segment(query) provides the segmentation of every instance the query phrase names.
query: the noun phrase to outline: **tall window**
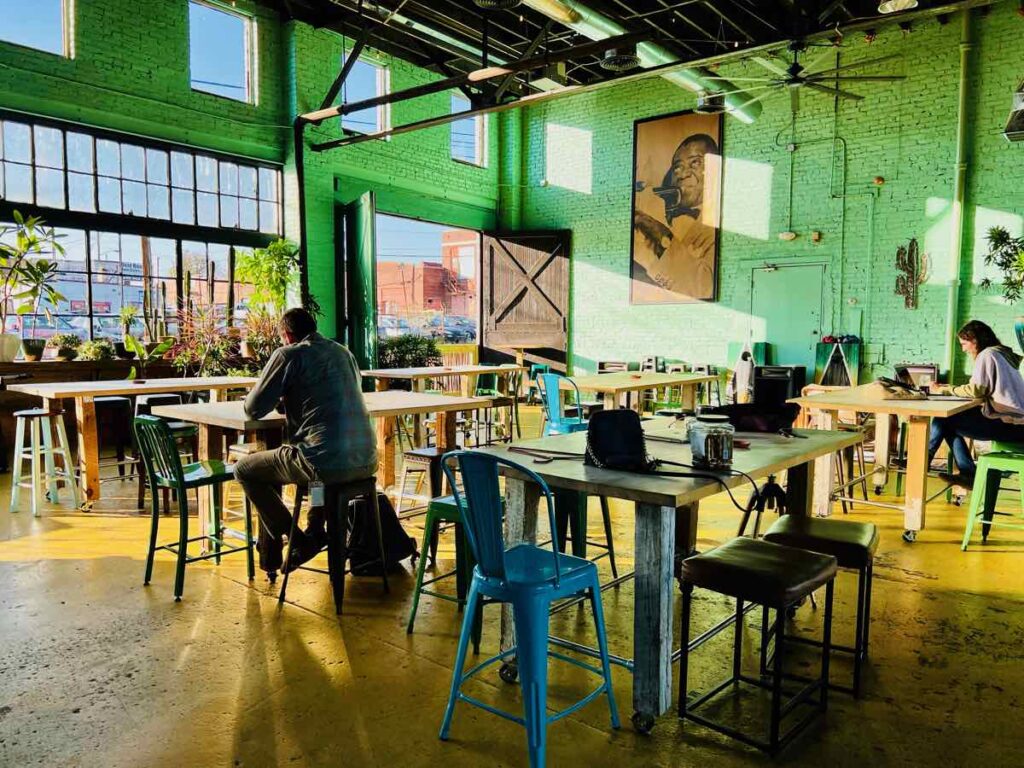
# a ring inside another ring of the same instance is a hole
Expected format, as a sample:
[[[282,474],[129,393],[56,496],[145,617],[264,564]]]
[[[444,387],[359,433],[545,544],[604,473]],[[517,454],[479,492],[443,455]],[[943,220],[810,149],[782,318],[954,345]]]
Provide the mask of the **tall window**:
[[[69,8],[72,0],[0,0],[0,40],[42,51],[64,56],[70,55]]]
[[[191,89],[253,104],[254,38],[254,21],[251,17],[229,9],[220,5],[190,0],[189,8],[190,56]]]
[[[280,171],[274,168],[203,154],[165,144],[144,145],[135,141],[119,141],[113,137],[91,135],[86,129],[66,130],[61,127],[3,119],[0,123],[0,200],[85,213],[111,213],[191,225],[280,234]]]
[[[343,103],[354,103],[385,95],[389,90],[389,73],[387,68],[379,64],[360,58],[355,64],[349,74],[343,87],[340,98]],[[387,128],[389,120],[389,112],[387,104],[360,110],[343,116],[342,125],[344,131],[365,134],[375,133]]]
[[[451,157],[458,161],[480,166],[486,165],[486,116],[482,115],[464,118],[451,123]],[[469,100],[460,94],[451,94],[451,110],[452,114],[464,112],[472,108]]]

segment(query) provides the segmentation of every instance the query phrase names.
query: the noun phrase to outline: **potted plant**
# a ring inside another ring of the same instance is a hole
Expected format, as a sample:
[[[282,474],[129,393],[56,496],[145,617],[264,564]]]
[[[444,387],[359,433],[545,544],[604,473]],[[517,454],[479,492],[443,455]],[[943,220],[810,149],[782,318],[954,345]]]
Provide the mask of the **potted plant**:
[[[249,311],[244,322],[244,335],[241,346],[241,354],[258,370],[263,368],[270,356],[280,345],[280,337],[279,333],[280,315],[272,313],[263,308],[257,308]]]
[[[82,343],[82,339],[77,335],[72,333],[59,333],[49,338],[45,345],[56,350],[56,356],[59,360],[66,361],[72,361],[78,356],[78,350]]]
[[[122,328],[122,341],[114,344],[116,353],[119,358],[129,360],[135,357],[134,353],[128,351],[123,340],[131,335],[133,328],[139,321],[140,311],[138,307],[134,305],[126,305],[121,307],[119,313],[119,317]]]
[[[190,302],[188,323],[180,319],[181,334],[171,351],[174,366],[185,375],[210,376],[224,375],[242,365],[239,335],[226,328],[226,319],[223,312],[204,300]]]
[[[113,344],[107,339],[102,338],[83,342],[78,349],[78,360],[87,361],[95,361],[110,360],[114,358],[115,354],[115,350]]]
[[[153,360],[162,358],[173,345],[174,339],[167,339],[153,346],[148,346],[131,335],[125,335],[124,342],[127,351],[132,352],[138,359],[137,364],[133,366],[127,378],[138,384],[145,383],[146,368]]]
[[[1024,237],[1013,237],[1004,227],[993,227],[988,230],[987,239],[989,249],[985,256],[985,265],[995,265],[1002,274],[1002,288],[1003,296],[1008,303],[1016,303],[1024,293]],[[1024,317],[1019,316],[1015,318],[1014,329],[1019,347],[1024,351]],[[992,280],[985,278],[981,284],[983,288],[990,288]]]
[[[50,308],[65,298],[53,286],[59,265],[43,256],[64,253],[54,229],[44,226],[41,219],[33,216],[25,217],[18,211],[13,211],[14,224],[0,227],[0,362],[10,362],[16,357],[20,339],[14,334],[8,333],[9,310],[13,307],[18,316],[38,312],[42,305],[49,320]],[[44,341],[27,340],[25,347],[26,360],[41,357]]]

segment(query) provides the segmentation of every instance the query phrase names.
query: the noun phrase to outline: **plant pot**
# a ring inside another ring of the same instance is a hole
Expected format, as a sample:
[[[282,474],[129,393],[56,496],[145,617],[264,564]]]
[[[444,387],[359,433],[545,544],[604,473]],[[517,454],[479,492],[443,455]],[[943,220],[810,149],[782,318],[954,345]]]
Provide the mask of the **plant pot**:
[[[22,339],[22,350],[25,361],[36,362],[41,360],[45,347],[45,340],[41,339]]]
[[[78,354],[77,349],[58,349],[56,353],[56,358],[61,361],[68,362],[72,361],[77,358]]]
[[[120,359],[129,360],[133,360],[136,356],[135,352],[126,350],[124,342],[115,342],[114,345],[116,356]]]
[[[17,355],[21,346],[21,339],[18,335],[11,333],[4,333],[0,335],[0,363],[8,363],[13,361]]]

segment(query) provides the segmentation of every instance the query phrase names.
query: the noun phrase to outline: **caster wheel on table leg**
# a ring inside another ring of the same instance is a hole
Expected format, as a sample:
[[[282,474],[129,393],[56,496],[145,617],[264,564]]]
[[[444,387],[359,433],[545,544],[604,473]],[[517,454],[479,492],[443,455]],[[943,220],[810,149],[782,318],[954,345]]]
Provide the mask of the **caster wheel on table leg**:
[[[90,512],[93,510],[94,502],[92,501],[85,501],[79,506],[79,510],[83,512]]]
[[[634,712],[631,719],[632,725],[637,732],[645,735],[651,733],[655,724],[655,717],[648,713]]]
[[[908,543],[915,543],[917,536],[917,531],[913,530],[905,530],[902,535],[903,540]]]
[[[499,677],[505,682],[511,684],[515,683],[518,679],[518,667],[516,662],[507,662],[502,664],[499,670]]]
[[[875,485],[873,490],[875,495],[881,495],[883,490],[883,487],[879,485]]]

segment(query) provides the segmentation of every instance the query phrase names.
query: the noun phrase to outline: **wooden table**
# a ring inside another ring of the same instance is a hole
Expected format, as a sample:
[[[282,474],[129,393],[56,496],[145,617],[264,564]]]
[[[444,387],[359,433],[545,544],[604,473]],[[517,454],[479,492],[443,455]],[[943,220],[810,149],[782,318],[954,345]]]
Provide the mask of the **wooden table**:
[[[470,392],[475,389],[474,384],[476,379],[480,374],[495,373],[524,372],[529,369],[521,365],[475,365],[435,366],[364,370],[360,373],[364,378],[371,377],[376,379],[376,390],[381,391],[389,389],[391,380],[409,380],[414,391],[421,391],[428,380],[449,377],[460,377],[463,397],[470,396]]]
[[[840,410],[875,414],[875,486],[885,485],[889,461],[891,414],[907,421],[906,490],[903,504],[905,536],[908,540],[916,539],[916,532],[924,528],[927,498],[928,448],[929,427],[932,418],[948,417],[978,406],[980,400],[885,400],[871,395],[868,384],[829,392],[796,398],[788,401],[819,412],[819,425],[824,429],[831,429]],[[819,458],[814,493],[814,515],[827,516],[831,510],[833,455],[826,455]]]
[[[78,436],[78,453],[81,470],[81,482],[84,499],[83,508],[88,510],[101,496],[99,477],[99,447],[94,398],[109,396],[133,396],[148,394],[181,393],[191,391],[209,391],[212,403],[221,400],[226,390],[251,388],[256,382],[256,378],[219,376],[213,377],[150,378],[137,383],[130,380],[10,384],[8,390],[43,398],[43,408],[61,410],[61,399],[74,398]]]
[[[713,480],[654,476],[606,470],[584,465],[581,461],[560,461],[535,465],[529,457],[510,452],[505,445],[480,449],[527,466],[543,478],[550,487],[635,501],[635,553],[633,683],[633,710],[644,718],[660,715],[671,706],[675,587],[673,571],[676,548],[685,554],[695,549],[699,500],[721,492],[721,486]],[[758,478],[787,469],[790,511],[805,515],[810,505],[816,460],[862,441],[860,433],[797,430],[804,437],[788,438],[777,435],[741,435],[752,443],[749,450],[736,450],[734,467]],[[506,471],[507,541],[535,541],[540,487]],[[586,440],[585,432],[520,442],[516,445],[582,454]],[[654,457],[672,461],[691,462],[689,446],[649,440],[646,447]],[[668,428],[671,419],[656,419],[644,425],[647,436],[681,437],[681,430]],[[502,648],[513,645],[510,611],[502,612]],[[723,478],[745,498],[748,482],[741,477]]]
[[[633,392],[677,386],[682,387],[682,407],[693,409],[696,402],[696,389],[699,384],[714,382],[718,376],[706,374],[680,373],[634,372],[625,371],[612,373],[570,377],[581,391],[591,391],[603,394],[605,410],[619,407],[624,395]],[[564,383],[563,387],[571,386]]]

